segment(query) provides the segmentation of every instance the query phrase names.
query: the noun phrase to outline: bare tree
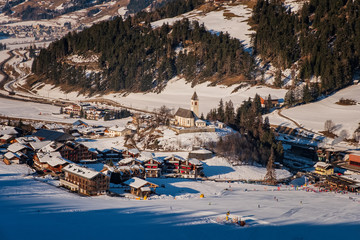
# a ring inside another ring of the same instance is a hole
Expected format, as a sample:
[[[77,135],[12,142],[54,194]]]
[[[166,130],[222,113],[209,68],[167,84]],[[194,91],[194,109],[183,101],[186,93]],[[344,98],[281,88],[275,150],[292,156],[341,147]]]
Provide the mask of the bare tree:
[[[324,125],[324,129],[326,132],[333,133],[333,132],[335,129],[335,125],[333,121],[331,120],[326,120]]]

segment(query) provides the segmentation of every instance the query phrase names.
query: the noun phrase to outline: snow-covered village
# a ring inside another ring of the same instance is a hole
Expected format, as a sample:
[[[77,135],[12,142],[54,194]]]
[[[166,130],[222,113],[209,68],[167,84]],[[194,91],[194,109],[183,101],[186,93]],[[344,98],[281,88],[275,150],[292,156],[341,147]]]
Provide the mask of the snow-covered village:
[[[170,239],[353,239],[360,235],[360,102],[358,25],[360,5],[357,1],[275,0],[241,0],[229,1],[207,0],[85,0],[0,0],[0,221],[0,239],[76,239],[81,238]]]

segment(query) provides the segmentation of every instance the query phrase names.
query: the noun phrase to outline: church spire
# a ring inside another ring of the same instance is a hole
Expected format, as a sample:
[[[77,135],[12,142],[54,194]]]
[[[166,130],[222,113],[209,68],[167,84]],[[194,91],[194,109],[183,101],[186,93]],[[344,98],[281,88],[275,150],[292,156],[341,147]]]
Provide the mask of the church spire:
[[[192,111],[197,115],[195,116],[199,117],[199,99],[197,95],[196,91],[195,91],[191,99],[191,111]]]

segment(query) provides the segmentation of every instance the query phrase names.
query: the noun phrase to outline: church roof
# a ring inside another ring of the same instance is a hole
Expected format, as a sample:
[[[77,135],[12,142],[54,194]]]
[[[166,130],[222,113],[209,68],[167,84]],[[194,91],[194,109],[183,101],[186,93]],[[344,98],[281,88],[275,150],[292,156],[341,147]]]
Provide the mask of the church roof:
[[[178,116],[184,118],[196,118],[196,116],[193,111],[187,109],[179,108],[175,114],[175,116]]]
[[[196,92],[195,91],[191,99],[192,100],[199,100]]]

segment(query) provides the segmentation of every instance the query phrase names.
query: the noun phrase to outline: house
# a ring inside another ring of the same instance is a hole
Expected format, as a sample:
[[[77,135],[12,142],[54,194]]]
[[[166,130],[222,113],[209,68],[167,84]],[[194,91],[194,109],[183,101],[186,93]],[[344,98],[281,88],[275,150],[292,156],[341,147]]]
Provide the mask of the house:
[[[105,135],[106,135],[110,137],[117,137],[122,136],[131,135],[132,131],[131,129],[123,127],[115,126],[114,126],[110,128],[105,131]]]
[[[315,171],[315,173],[322,175],[330,175],[334,174],[334,167],[330,164],[329,164],[322,162],[318,162],[314,165]]]
[[[350,166],[359,167],[360,169],[360,155],[352,154],[350,154],[349,157],[349,164]]]
[[[106,165],[104,165],[104,169],[106,167],[111,173],[111,182],[114,183],[118,184],[130,179],[130,178],[135,177],[141,177],[141,178],[145,177],[145,170],[143,166],[141,165],[121,166],[117,166],[111,167]]]
[[[71,141],[75,139],[74,137],[66,133],[58,131],[43,129],[41,129],[32,135],[40,139],[42,141],[47,140],[61,142]]]
[[[134,158],[128,157],[130,158],[125,158],[121,160],[118,162],[118,166],[127,166],[138,165],[142,165],[143,163],[142,161],[136,158]]]
[[[198,118],[195,122],[195,126],[199,128],[206,127],[207,123],[206,125],[206,121],[199,119]]]
[[[85,122],[81,120],[78,120],[76,121],[72,124],[74,128],[83,127],[89,127],[89,125]]]
[[[20,134],[18,130],[14,127],[8,126],[4,126],[0,127],[0,136],[2,136],[6,134],[7,135],[11,135],[16,137]]]
[[[284,104],[284,99],[280,98],[274,98],[274,99],[270,97],[271,107],[282,107]],[[264,108],[266,107],[266,104],[269,99],[269,97],[260,97],[260,99],[261,107]]]
[[[78,162],[81,160],[95,159],[97,158],[97,154],[92,151],[89,151],[88,147],[80,143],[68,141],[59,148],[58,149],[58,150],[61,154],[62,157],[67,159],[73,162]]]
[[[4,135],[0,137],[0,145],[3,144],[7,144],[14,140],[15,138],[15,136],[6,134],[4,134]]]
[[[13,164],[11,163],[16,164],[20,164],[25,163],[26,160],[25,159],[22,154],[15,153],[11,152],[7,152],[4,156],[3,158],[3,162],[8,165]]]
[[[78,116],[80,115],[81,111],[81,106],[76,104],[72,104],[64,108],[64,113],[67,114],[72,114]]]
[[[140,156],[140,151],[138,149],[134,148],[132,149],[127,149],[123,151],[123,157],[127,158],[130,157],[135,158]]]
[[[62,172],[62,168],[70,163],[72,163],[63,158],[59,152],[42,153],[40,152],[34,155],[33,160],[34,163],[34,167],[40,170],[47,170],[51,171],[55,173],[59,173]]]
[[[186,160],[180,156],[176,155],[172,155],[167,157],[164,160],[164,171],[167,173],[178,173],[180,172],[179,168],[182,162]]]
[[[113,148],[109,149],[105,149],[102,151],[97,150],[99,152],[97,156],[103,160],[106,161],[116,161],[116,162],[122,159],[123,158],[122,151],[124,151],[116,148],[111,147]]]
[[[161,158],[151,158],[144,161],[145,173],[145,178],[156,178],[160,177],[162,169],[163,161],[163,159]]]
[[[65,187],[73,191],[86,195],[98,195],[107,193],[109,189],[109,184],[110,180],[109,176],[97,171],[83,167],[81,167],[75,164],[69,164],[62,169],[64,173],[64,178],[60,180],[60,184]]]
[[[197,95],[195,91],[191,99],[191,110],[182,108],[179,108],[175,114],[175,121],[176,125],[183,127],[193,127],[195,126],[195,122],[198,118],[199,114],[199,100]],[[199,124],[202,125],[202,123]]]
[[[203,170],[202,162],[198,160],[193,158],[189,158],[188,160],[182,161],[179,168],[180,172],[181,175],[187,177],[193,177],[195,178],[202,174],[202,168]]]
[[[158,186],[158,185],[136,177],[134,177],[123,183],[131,187],[131,194],[141,197],[146,197],[150,196],[151,193],[155,193],[155,191]]]

